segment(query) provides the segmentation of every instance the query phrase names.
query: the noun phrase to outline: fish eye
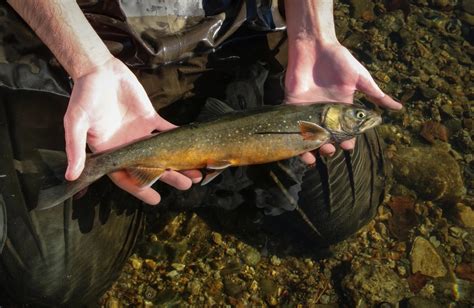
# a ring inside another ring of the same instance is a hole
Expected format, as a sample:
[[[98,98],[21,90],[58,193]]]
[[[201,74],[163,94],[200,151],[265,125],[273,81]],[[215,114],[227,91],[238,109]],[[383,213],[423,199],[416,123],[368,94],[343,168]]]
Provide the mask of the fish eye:
[[[361,111],[357,111],[356,116],[357,119],[364,119],[366,116],[365,112]]]

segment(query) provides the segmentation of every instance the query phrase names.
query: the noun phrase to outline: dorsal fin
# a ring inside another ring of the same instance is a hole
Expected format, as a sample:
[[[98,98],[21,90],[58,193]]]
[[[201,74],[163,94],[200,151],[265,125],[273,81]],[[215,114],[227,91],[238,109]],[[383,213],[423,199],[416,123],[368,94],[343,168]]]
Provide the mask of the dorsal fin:
[[[198,117],[198,121],[202,121],[207,120],[218,117],[219,116],[223,114],[234,112],[235,110],[224,102],[221,101],[215,98],[209,97],[211,98],[207,98],[206,102],[199,116]]]
[[[127,168],[127,172],[132,178],[138,186],[143,187],[149,187],[155,183],[161,176],[165,171],[165,169],[159,168],[148,167],[140,166],[136,166]]]

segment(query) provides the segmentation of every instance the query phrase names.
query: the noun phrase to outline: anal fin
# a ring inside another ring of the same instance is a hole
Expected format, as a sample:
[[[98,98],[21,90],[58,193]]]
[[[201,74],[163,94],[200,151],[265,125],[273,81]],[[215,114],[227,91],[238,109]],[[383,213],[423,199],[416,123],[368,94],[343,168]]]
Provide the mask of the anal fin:
[[[213,180],[226,169],[221,169],[219,170],[215,170],[207,174],[206,175],[202,181],[201,184],[201,186],[203,186],[207,184]]]
[[[136,166],[127,168],[127,172],[132,178],[138,186],[143,187],[148,187],[155,183],[161,176],[165,171],[165,169],[161,168],[146,167],[140,166]]]

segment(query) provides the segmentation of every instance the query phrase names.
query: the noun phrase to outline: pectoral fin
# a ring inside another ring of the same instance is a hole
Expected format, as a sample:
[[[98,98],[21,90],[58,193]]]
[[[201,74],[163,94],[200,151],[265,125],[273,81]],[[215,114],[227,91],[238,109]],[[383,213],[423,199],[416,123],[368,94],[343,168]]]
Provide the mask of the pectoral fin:
[[[148,187],[155,183],[161,176],[165,171],[165,169],[160,168],[144,167],[140,166],[136,166],[127,169],[128,174],[132,177],[136,184],[137,185],[141,187]]]
[[[324,141],[330,138],[330,134],[327,130],[320,126],[314,123],[305,121],[299,121],[298,123],[299,125],[301,134],[304,140],[309,140],[313,141],[317,140]]]

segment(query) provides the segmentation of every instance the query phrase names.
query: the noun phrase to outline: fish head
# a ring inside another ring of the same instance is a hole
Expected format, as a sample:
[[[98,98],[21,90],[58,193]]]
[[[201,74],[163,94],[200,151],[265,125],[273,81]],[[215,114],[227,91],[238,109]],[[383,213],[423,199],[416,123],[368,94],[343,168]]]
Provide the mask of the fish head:
[[[339,103],[341,104],[329,104],[323,115],[323,126],[330,131],[336,142],[340,142],[351,138],[366,131],[367,130],[376,126],[382,123],[381,115],[378,111],[365,108],[359,105],[347,104]]]

